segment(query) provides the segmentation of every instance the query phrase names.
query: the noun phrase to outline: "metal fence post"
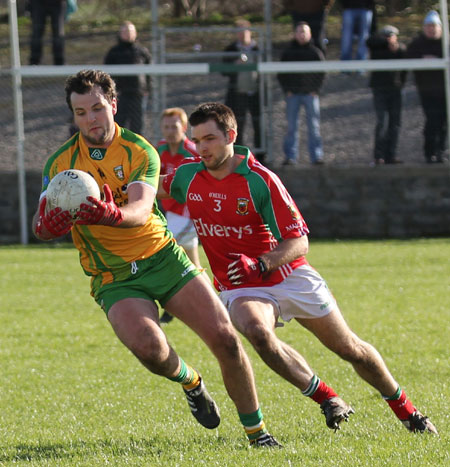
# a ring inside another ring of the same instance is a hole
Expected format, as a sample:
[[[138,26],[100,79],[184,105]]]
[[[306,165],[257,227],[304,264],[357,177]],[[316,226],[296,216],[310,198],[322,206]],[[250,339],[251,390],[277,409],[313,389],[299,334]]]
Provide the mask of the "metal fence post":
[[[10,32],[11,54],[12,82],[15,113],[15,121],[17,141],[17,158],[18,180],[18,187],[21,241],[22,244],[28,244],[28,230],[26,192],[26,187],[24,157],[24,144],[25,140],[24,129],[23,106],[22,95],[22,84],[19,43],[16,0],[10,0],[8,5],[9,7],[9,20]]]

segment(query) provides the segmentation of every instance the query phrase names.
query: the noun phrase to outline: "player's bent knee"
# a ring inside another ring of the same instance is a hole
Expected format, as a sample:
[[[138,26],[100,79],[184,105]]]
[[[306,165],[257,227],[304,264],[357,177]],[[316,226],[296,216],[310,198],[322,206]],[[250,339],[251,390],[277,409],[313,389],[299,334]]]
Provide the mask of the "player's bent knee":
[[[213,352],[216,356],[227,356],[227,358],[235,359],[239,358],[242,351],[242,344],[236,332],[232,327],[228,329],[224,329],[218,334],[217,338],[212,340],[211,348]]]
[[[153,343],[150,344],[146,343],[135,343],[127,346],[132,353],[140,360],[151,363],[158,366],[162,363],[164,359],[163,357],[164,353],[162,347]]]
[[[146,327],[141,329],[142,332],[136,333],[135,338],[124,343],[133,354],[140,360],[151,363],[157,366],[161,366],[167,358],[167,356],[170,351],[167,341],[163,333],[154,332]]]
[[[367,349],[368,344],[358,339],[342,343],[335,351],[341,358],[353,364],[359,364],[364,363],[367,359],[368,354]]]
[[[243,333],[252,345],[257,351],[266,349],[269,345],[270,346],[273,339],[276,338],[272,331],[265,326],[258,323],[256,324],[251,324],[245,327]]]

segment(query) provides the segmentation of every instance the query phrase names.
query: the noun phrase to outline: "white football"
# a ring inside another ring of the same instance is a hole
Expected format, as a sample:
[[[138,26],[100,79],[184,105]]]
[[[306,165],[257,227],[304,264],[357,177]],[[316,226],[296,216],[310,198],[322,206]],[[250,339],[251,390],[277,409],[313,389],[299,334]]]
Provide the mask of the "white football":
[[[80,170],[70,169],[58,173],[50,182],[47,188],[46,195],[47,200],[46,211],[59,207],[64,211],[68,210],[74,219],[81,203],[87,203],[86,197],[91,196],[100,200],[100,189],[95,179],[88,173]]]

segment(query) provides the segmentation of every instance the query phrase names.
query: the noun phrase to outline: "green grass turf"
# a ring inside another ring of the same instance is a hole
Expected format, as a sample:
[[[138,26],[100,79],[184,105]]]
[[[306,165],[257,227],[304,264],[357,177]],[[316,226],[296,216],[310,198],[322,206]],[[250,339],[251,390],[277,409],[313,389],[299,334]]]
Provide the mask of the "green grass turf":
[[[323,347],[312,335],[293,322],[277,331],[279,336],[302,353],[316,372],[355,408],[356,412],[337,434],[326,427],[318,406],[266,367],[252,349],[245,343],[254,367],[261,404],[268,428],[285,446],[283,450],[249,450],[234,407],[224,390],[217,363],[198,338],[177,319],[165,328],[168,338],[182,356],[201,371],[210,391],[221,408],[222,422],[218,429],[210,431],[199,426],[190,414],[180,387],[176,384],[148,373],[115,337],[103,314],[89,295],[89,282],[80,269],[77,252],[69,245],[0,247],[0,465],[103,466],[184,466],[188,465],[223,466],[357,466],[389,466],[450,465],[450,406],[448,394],[450,377],[449,344],[450,241],[446,239],[403,241],[344,241],[312,242],[308,258],[326,279],[351,327],[363,338],[374,344],[383,355],[393,373],[417,407],[432,418],[441,436],[414,435],[405,430],[375,390],[358,378],[350,366]]]

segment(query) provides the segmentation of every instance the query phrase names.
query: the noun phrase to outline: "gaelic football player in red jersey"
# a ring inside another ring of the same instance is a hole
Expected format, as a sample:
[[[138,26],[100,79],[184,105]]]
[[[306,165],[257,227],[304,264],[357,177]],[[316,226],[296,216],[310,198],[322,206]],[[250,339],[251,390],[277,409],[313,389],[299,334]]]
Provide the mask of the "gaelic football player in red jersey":
[[[191,328],[205,343],[218,360],[226,390],[236,406],[239,417],[251,445],[265,447],[280,447],[279,443],[267,432],[258,401],[251,365],[225,308],[210,285],[173,238],[155,200],[159,180],[160,162],[156,149],[141,136],[119,126],[114,122],[117,106],[115,83],[108,74],[97,70],[83,70],[66,80],[66,99],[79,131],[49,158],[44,168],[42,190],[37,211],[33,219],[33,231],[40,240],[50,240],[71,232],[74,244],[80,253],[80,262],[85,273],[91,277],[91,294],[104,311],[118,338],[149,371],[181,385],[192,413],[199,423],[209,429],[215,428],[221,423],[218,407],[210,396],[198,371],[188,364],[176,353],[159,325],[157,301],[171,313]],[[46,190],[49,182],[57,173],[70,168],[83,170],[91,174],[103,189],[104,200],[87,197],[86,203],[81,205],[74,224],[69,213],[58,208],[46,211]]]
[[[319,379],[299,353],[276,336],[275,329],[284,321],[294,319],[311,332],[327,347],[352,365],[359,376],[378,390],[398,417],[410,431],[438,433],[431,421],[417,410],[392,376],[379,353],[373,346],[362,340],[349,328],[323,278],[307,263],[308,243],[308,228],[295,203],[278,177],[258,162],[248,148],[234,145],[237,132],[236,120],[231,109],[220,103],[205,103],[196,108],[189,119],[192,129],[192,137],[202,160],[184,163],[172,174],[163,179],[158,192],[159,197],[171,196],[179,202],[186,202],[211,266],[215,284],[235,326],[250,342],[266,364],[273,370],[319,404],[326,419],[327,426],[336,430],[354,411],[332,388]]]
[[[188,126],[187,115],[183,108],[175,107],[165,109],[162,113],[160,119],[160,126],[163,138],[157,145],[157,150],[160,156],[161,164],[160,175],[172,174],[176,168],[187,158],[198,158],[194,143],[190,141],[186,134]],[[172,232],[178,244],[183,247],[191,261],[202,271],[198,250],[198,239],[197,234],[189,213],[186,203],[180,204],[172,198],[161,201],[169,230]],[[165,310],[161,316],[160,323],[167,323],[171,321],[173,317]],[[204,277],[209,280],[209,277],[205,272]]]

